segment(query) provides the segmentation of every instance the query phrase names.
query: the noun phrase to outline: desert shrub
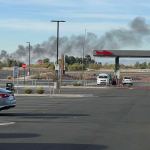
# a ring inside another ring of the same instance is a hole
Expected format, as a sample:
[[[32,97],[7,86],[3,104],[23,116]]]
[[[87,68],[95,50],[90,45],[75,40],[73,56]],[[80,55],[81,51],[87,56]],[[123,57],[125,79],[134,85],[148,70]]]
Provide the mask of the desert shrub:
[[[25,94],[30,94],[34,91],[30,88],[25,88],[25,91],[24,89]]]
[[[8,76],[7,79],[10,80],[13,78],[10,76]]]
[[[76,64],[68,65],[68,69],[71,71],[81,71],[79,70],[85,69],[85,65],[83,69],[83,66],[82,64],[74,63]]]
[[[80,82],[75,82],[74,81],[73,86],[82,86],[82,83]]]
[[[36,92],[36,93],[41,94],[45,93],[44,92],[44,88],[42,87],[37,87]]]

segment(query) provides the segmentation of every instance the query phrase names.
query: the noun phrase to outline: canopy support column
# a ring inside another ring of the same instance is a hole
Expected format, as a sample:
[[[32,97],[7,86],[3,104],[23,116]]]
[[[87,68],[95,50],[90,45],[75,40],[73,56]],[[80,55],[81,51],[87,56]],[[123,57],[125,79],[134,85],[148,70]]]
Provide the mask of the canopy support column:
[[[115,75],[117,83],[118,84],[119,84],[120,74],[120,69],[119,60],[119,56],[115,57]]]

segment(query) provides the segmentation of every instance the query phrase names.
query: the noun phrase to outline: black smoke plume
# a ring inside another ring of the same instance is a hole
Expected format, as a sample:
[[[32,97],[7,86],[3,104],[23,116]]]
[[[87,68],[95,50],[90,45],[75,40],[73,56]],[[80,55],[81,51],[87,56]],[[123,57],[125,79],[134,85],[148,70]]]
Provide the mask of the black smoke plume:
[[[75,56],[82,57],[83,53],[83,48],[84,50],[84,54],[90,54],[92,57],[92,53],[93,49],[118,50],[123,50],[121,49],[128,50],[128,49],[135,50],[148,50],[149,46],[150,36],[150,25],[146,23],[145,19],[141,17],[136,18],[130,22],[127,28],[122,28],[109,31],[100,37],[99,38],[96,34],[87,32],[86,35],[73,35],[69,37],[63,37],[59,39],[59,54],[61,57],[61,54],[70,55]],[[33,64],[36,60],[45,58],[49,58],[51,60],[50,61],[55,59],[56,61],[56,37],[52,36],[46,41],[40,44],[34,45],[31,48],[31,61]],[[22,46],[24,45],[20,45],[19,44],[18,49],[13,53],[9,55],[16,59],[20,59],[21,61],[28,62],[28,47]],[[3,53],[2,52],[0,58],[8,55]]]

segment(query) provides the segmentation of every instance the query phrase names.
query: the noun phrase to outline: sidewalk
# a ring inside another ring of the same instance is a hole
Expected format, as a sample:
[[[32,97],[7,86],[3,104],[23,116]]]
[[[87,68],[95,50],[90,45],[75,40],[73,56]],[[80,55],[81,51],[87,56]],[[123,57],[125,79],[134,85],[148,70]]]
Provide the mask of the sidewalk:
[[[93,97],[93,95],[91,94],[15,94],[16,97],[22,96],[27,97],[37,96],[40,97],[67,97],[65,98],[69,97],[67,98],[76,97],[74,98],[83,97]]]

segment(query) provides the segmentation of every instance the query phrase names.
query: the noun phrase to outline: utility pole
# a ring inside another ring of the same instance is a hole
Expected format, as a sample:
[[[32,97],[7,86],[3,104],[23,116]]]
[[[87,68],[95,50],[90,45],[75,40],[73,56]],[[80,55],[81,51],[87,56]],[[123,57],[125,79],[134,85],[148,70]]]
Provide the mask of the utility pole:
[[[30,75],[30,51],[31,45],[30,47],[30,42],[25,42],[29,44],[28,46],[29,52],[29,63],[28,72],[29,77]]]
[[[85,84],[84,77],[84,57],[85,53],[86,39],[86,28],[85,31],[83,41],[83,46],[82,59],[82,76],[83,86]]]
[[[59,55],[59,23],[61,22],[65,22],[67,21],[59,20],[53,20],[50,22],[54,22],[57,23],[57,46],[56,44],[57,50],[57,58],[55,67],[56,75],[56,87],[57,91],[60,90],[59,79],[59,57],[58,59]]]

